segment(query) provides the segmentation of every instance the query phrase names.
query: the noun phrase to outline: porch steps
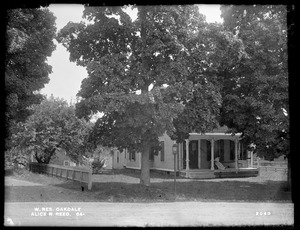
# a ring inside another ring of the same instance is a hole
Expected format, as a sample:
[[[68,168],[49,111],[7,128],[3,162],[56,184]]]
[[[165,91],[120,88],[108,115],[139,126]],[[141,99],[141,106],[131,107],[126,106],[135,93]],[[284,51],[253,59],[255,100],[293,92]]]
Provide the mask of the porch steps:
[[[219,171],[215,171],[214,173],[216,178],[231,178],[248,177],[255,177],[259,175],[259,170],[257,169],[255,170],[238,170],[237,172],[231,171],[225,171],[227,170]]]
[[[202,179],[221,178],[230,178],[249,177],[255,177],[259,175],[259,169],[237,169],[239,170],[232,169],[229,169],[225,170],[212,170],[214,171],[208,170],[190,170],[189,172],[183,171],[180,172],[180,176],[193,179]]]
[[[208,179],[217,177],[215,176],[213,171],[209,171],[208,170],[204,171],[193,171],[185,172],[181,172],[181,176],[183,176],[187,178],[196,179]]]

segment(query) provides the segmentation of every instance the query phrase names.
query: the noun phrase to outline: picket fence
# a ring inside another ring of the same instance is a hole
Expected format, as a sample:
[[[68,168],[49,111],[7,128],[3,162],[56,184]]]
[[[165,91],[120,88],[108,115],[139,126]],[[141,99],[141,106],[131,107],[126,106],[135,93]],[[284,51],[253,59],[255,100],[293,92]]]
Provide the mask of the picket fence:
[[[87,183],[88,187],[88,191],[92,189],[92,169],[90,169],[79,167],[62,166],[58,165],[48,164],[42,164],[33,162],[29,162],[29,170],[35,173],[41,173],[46,174],[50,176],[54,176],[69,179],[74,181],[78,181],[81,183]]]

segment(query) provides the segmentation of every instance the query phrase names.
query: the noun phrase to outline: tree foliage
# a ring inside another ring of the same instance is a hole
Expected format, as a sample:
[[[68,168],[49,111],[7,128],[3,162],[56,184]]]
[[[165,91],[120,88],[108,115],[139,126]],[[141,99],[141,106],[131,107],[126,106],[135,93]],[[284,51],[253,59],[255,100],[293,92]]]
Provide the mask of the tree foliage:
[[[19,130],[13,136],[14,144],[20,148],[27,149],[27,153],[31,153],[33,150],[36,160],[40,163],[44,163],[48,164],[53,156],[54,156],[57,149],[64,149],[73,161],[78,162],[80,155],[84,153],[86,139],[92,127],[93,126],[82,119],[78,119],[75,114],[75,106],[69,106],[67,102],[61,99],[51,97],[43,101],[38,105],[32,106],[33,114],[23,123],[18,123]]]
[[[242,40],[247,54],[237,65],[226,65],[218,70],[220,74],[218,81],[223,83],[222,96],[223,100],[221,116],[221,123],[224,123],[234,131],[243,133],[244,141],[249,144],[254,143],[256,147],[257,154],[271,160],[283,154],[287,155],[289,152],[289,115],[288,92],[287,40],[287,26],[286,22],[287,14],[286,7],[279,5],[274,6],[270,5],[260,5],[248,6],[241,5],[237,6],[222,6],[221,9],[225,28],[236,36]]]
[[[215,126],[217,122],[218,109],[221,105],[221,97],[218,87],[211,83],[211,79],[205,74],[212,65],[218,65],[218,59],[214,55],[217,51],[215,39],[212,34],[232,45],[238,47],[231,56],[242,54],[242,47],[238,40],[226,33],[220,33],[220,25],[208,25],[196,6],[138,6],[138,17],[134,22],[121,7],[85,7],[84,16],[92,24],[70,23],[59,32],[58,39],[67,49],[70,53],[70,60],[87,68],[88,77],[82,81],[81,89],[78,94],[82,99],[76,106],[76,113],[81,117],[88,118],[91,113],[101,112],[104,114],[95,124],[90,140],[110,147],[127,148],[131,151],[137,151],[142,152],[142,166],[141,183],[149,185],[149,151],[151,147],[158,145],[158,136],[166,132],[175,140],[179,141],[187,137],[191,127],[196,131],[203,132]]]
[[[47,59],[55,48],[53,41],[56,31],[54,15],[46,8],[30,8],[26,9],[8,9],[7,14],[6,41],[5,64],[5,80],[6,102],[7,107],[6,114],[6,125],[10,128],[19,121],[24,121],[30,114],[30,110],[28,109],[31,105],[40,103],[43,99],[43,96],[37,92],[50,80],[48,76],[51,72],[51,66],[46,63]]]

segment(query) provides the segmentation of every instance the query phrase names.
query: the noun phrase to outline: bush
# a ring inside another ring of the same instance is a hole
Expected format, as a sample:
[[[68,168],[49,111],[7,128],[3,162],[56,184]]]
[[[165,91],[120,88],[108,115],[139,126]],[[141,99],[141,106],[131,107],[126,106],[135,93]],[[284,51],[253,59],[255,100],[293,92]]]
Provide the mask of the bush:
[[[13,169],[11,168],[5,168],[5,176],[9,176],[13,175]]]
[[[97,158],[92,162],[92,167],[93,173],[99,173],[103,167],[105,163],[105,159],[99,160],[101,159]]]

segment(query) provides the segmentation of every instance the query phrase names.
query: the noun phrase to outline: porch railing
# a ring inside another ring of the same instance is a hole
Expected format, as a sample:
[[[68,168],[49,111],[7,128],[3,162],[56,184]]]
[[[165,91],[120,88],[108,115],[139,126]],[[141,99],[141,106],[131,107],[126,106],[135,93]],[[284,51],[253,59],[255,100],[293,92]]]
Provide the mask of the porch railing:
[[[287,173],[288,169],[287,164],[287,162],[283,161],[272,161],[260,160],[258,159],[254,161],[254,167],[258,168],[263,171],[269,171],[282,172]]]
[[[33,162],[29,162],[29,170],[35,173],[41,173],[53,176],[69,179],[74,181],[78,181],[81,183],[87,183],[88,187],[88,190],[91,190],[92,186],[92,169],[83,168],[79,167],[72,167],[64,166],[49,164],[42,164]]]

